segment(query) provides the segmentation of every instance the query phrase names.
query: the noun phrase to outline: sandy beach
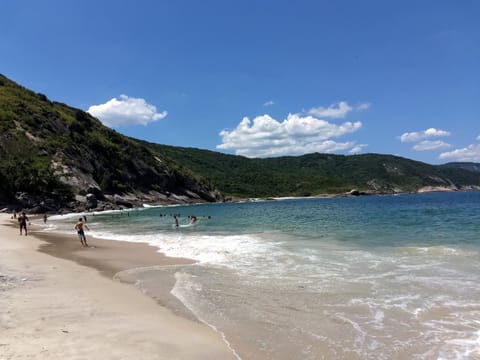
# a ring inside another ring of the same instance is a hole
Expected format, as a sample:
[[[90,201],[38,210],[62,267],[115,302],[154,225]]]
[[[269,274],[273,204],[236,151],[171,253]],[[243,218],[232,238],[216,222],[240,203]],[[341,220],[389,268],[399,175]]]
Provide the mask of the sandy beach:
[[[43,232],[31,226],[28,236],[21,236],[9,214],[0,214],[0,359],[229,359],[235,359],[234,355],[220,335],[207,326],[184,316],[179,316],[163,306],[131,285],[111,279],[118,272],[138,267],[188,264],[191,260],[170,258],[159,253],[152,247],[145,244],[136,244],[93,239],[88,239],[93,248],[82,248],[74,233],[71,237]],[[169,292],[172,280],[165,279],[165,291]]]

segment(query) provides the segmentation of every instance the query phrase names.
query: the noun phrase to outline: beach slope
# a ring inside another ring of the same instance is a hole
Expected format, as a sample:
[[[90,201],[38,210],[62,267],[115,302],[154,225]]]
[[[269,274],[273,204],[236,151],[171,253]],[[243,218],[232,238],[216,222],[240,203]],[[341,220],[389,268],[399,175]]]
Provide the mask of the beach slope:
[[[231,359],[235,357],[219,335],[205,325],[177,316],[167,309],[160,306],[133,286],[110,280],[93,268],[36,251],[43,242],[34,236],[20,236],[17,229],[11,226],[13,221],[8,214],[0,214],[0,359],[210,359]]]

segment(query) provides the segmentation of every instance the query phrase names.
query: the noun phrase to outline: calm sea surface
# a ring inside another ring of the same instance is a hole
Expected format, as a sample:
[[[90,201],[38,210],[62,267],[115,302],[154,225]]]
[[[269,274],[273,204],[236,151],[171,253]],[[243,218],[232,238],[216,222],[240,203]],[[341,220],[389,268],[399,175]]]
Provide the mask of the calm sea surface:
[[[150,243],[167,255],[196,259],[198,263],[190,266],[142,268],[129,271],[137,280],[137,286],[147,293],[154,295],[156,284],[166,272],[174,275],[177,281],[171,293],[200,319],[222,334],[238,357],[244,359],[480,359],[480,192],[322,199],[297,199],[274,201],[147,208],[116,213],[87,214],[91,235],[102,238]],[[50,218],[57,229],[71,232],[72,219],[68,216]],[[180,228],[173,227],[173,214],[180,214]],[[190,226],[189,215],[197,215],[197,223]]]

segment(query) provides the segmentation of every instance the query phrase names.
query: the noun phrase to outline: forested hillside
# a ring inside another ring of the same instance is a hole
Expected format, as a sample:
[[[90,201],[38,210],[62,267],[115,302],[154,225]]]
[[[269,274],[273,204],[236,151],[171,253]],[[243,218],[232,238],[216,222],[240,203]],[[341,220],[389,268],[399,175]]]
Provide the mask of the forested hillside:
[[[191,199],[197,201],[213,201],[222,200],[221,195],[205,184],[197,181],[190,171],[181,171],[175,162],[159,153],[155,153],[149,148],[106,127],[86,112],[49,100],[45,95],[33,92],[0,75],[0,202],[9,203],[20,201],[22,206],[31,206],[49,209],[69,204],[77,194],[77,200],[85,200],[80,197],[91,193],[97,200],[105,200],[114,205],[131,206],[142,201],[187,202]],[[92,200],[91,208],[97,202]],[[127,193],[129,201],[124,198]]]
[[[445,168],[450,168],[459,169],[457,168],[468,170],[474,172],[480,173],[480,163],[466,162],[450,162],[452,163],[447,163],[441,166]]]
[[[480,186],[480,174],[463,169],[431,165],[391,155],[369,154],[347,156],[328,154],[308,154],[303,156],[254,159],[224,154],[205,150],[150,144],[152,148],[194,171],[215,186],[226,195],[244,197],[308,196],[322,194],[335,194],[348,192],[354,189],[369,193],[415,192],[424,187],[450,187],[458,189],[473,186]]]

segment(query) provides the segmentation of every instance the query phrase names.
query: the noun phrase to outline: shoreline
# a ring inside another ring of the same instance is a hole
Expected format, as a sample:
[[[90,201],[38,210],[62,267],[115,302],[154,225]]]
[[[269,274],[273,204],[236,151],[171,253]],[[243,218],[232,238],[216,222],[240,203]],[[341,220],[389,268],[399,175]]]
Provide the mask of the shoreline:
[[[169,257],[162,253],[155,247],[146,243],[135,243],[124,241],[101,239],[87,235],[88,248],[82,247],[73,230],[71,235],[55,232],[36,231],[35,236],[46,243],[39,246],[38,251],[55,257],[72,261],[78,264],[96,269],[101,275],[113,281],[118,281],[132,286],[139,291],[135,284],[135,279],[128,275],[131,271],[142,269],[147,269],[151,267],[172,267],[194,265],[196,261],[184,258]],[[183,303],[170,293],[176,281],[173,274],[165,273],[159,286],[161,295],[154,297],[147,295],[155,300],[159,305],[167,308],[176,314],[183,317],[200,323],[193,313],[183,305]]]
[[[458,188],[454,186],[425,186],[414,191],[387,191],[353,189],[347,192],[335,193],[324,193],[306,196],[278,196],[256,197],[248,197],[244,198],[233,196],[227,196],[223,201],[207,202],[211,204],[220,203],[236,203],[266,201],[277,201],[293,199],[339,198],[346,197],[383,196],[406,195],[419,195],[431,193],[480,192],[480,186],[474,185],[469,185]],[[122,206],[105,209],[95,208],[80,210],[77,208],[61,208],[54,212],[50,211],[42,212],[30,212],[30,208],[23,208],[19,205],[7,204],[0,205],[0,214],[10,214],[15,209],[18,213],[22,211],[37,217],[41,214],[57,215],[80,214],[89,214],[109,212],[114,212],[133,211],[146,208],[156,207],[160,208],[165,207],[172,207],[205,204],[204,202],[188,202],[180,203],[176,202],[160,203],[153,203],[143,202],[141,206],[126,207]]]
[[[157,240],[151,226],[136,228],[135,224],[151,224],[152,220],[128,223],[120,217],[103,230],[98,232],[99,236],[111,234],[111,239],[116,239],[115,230],[127,230],[131,242],[95,239],[87,233],[87,240],[93,249],[82,248],[73,228],[76,215],[64,219],[58,228],[68,235],[58,235],[49,231],[34,233],[34,226],[44,229],[42,218],[32,216],[31,233],[37,238],[44,234],[45,242],[18,236],[18,229],[9,220],[14,236],[12,245],[36,243],[35,254],[64,262],[65,256],[76,270],[64,272],[82,289],[91,282],[85,272],[92,273],[109,282],[134,284],[137,292],[170,309],[175,308],[163,294],[178,298],[198,316],[193,322],[216,325],[212,329],[216,336],[225,334],[223,341],[238,360],[237,351],[246,359],[293,359],[299,354],[313,354],[327,358],[350,357],[354,354],[369,356],[400,357],[462,353],[475,353],[479,335],[473,331],[478,314],[472,305],[478,297],[475,279],[478,274],[475,261],[478,251],[474,225],[478,219],[470,209],[478,209],[478,193],[454,198],[441,196],[398,202],[395,198],[361,202],[339,201],[343,206],[335,213],[332,206],[321,206],[322,201],[312,204],[317,215],[311,218],[325,221],[325,227],[321,229],[311,220],[307,242],[299,242],[297,236],[287,236],[280,239],[287,247],[258,247],[241,237],[235,239],[234,245],[215,248],[216,244],[228,244],[222,236],[235,235],[235,227],[225,225],[219,235],[201,245],[195,231],[188,240],[175,236]],[[173,258],[171,265],[157,265],[166,259],[153,247],[136,241],[148,240],[168,252],[172,241],[187,251],[176,251],[171,254],[198,254],[188,249],[212,250],[227,256],[238,249],[243,257],[228,259],[243,265],[234,270]],[[275,209],[269,204],[254,205],[255,212],[246,212],[243,206],[238,206],[254,225],[261,222],[268,233],[271,224],[284,218],[275,216],[284,212],[294,226],[309,208],[286,202]],[[42,264],[32,264],[29,259],[22,259],[28,266],[15,272],[1,273],[6,262],[0,262],[0,295],[9,296],[11,288],[31,285],[43,280]],[[335,231],[338,216],[356,219],[353,239]],[[19,316],[19,311],[11,315],[8,307],[0,317],[0,359],[3,360],[3,321]],[[82,299],[83,294],[67,297],[78,307],[96,315]],[[399,213],[406,215],[394,222],[389,231],[379,233],[379,229]],[[39,316],[47,317],[44,312],[17,324],[35,323]],[[459,220],[458,213],[464,218],[461,228],[467,228],[465,233],[453,225]],[[253,263],[250,250],[244,253],[243,244],[260,255]],[[138,327],[132,326],[123,332],[129,337],[137,332]],[[48,274],[64,269],[48,263]],[[92,231],[100,228],[101,218],[91,222]],[[113,296],[108,307],[117,306],[119,296]],[[433,307],[422,301],[430,296],[436,303]],[[468,292],[460,293],[456,283],[463,283]],[[60,332],[72,333],[72,329],[61,324]],[[8,291],[2,292],[2,274],[6,280]],[[3,249],[0,242],[0,252],[9,260],[11,255]],[[415,236],[420,233],[429,233],[429,240]],[[122,312],[111,318],[112,323],[123,316]],[[137,301],[129,306],[136,311],[139,305]],[[36,332],[45,326],[30,325]],[[458,199],[458,209],[452,205],[452,199]],[[51,290],[45,297],[61,294]],[[223,214],[228,220],[233,213],[227,211]],[[406,233],[396,231],[401,224]],[[359,343],[359,327],[364,335]],[[149,215],[158,218],[158,212],[154,211]],[[217,209],[214,218],[225,209]],[[336,214],[327,222],[328,214]],[[465,240],[456,247],[459,238]],[[327,232],[333,237],[321,236]],[[61,287],[70,289],[70,283]],[[437,330],[431,324],[440,324]]]
[[[173,277],[162,279],[166,300],[153,299],[137,288],[125,278],[120,280],[115,274],[134,268],[157,266],[188,266],[195,262],[189,259],[171,258],[158,252],[156,248],[147,244],[88,238],[92,248],[82,248],[74,233],[70,236],[51,232],[43,232],[38,225],[29,226],[29,236],[19,236],[15,221],[10,219],[10,214],[0,214],[0,249],[3,256],[0,266],[0,305],[4,311],[0,319],[0,341],[1,359],[36,358],[60,359],[72,357],[95,358],[101,350],[105,359],[131,358],[154,359],[180,358],[185,359],[234,359],[235,355],[219,333],[200,322],[169,292],[174,283]]]

